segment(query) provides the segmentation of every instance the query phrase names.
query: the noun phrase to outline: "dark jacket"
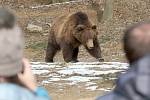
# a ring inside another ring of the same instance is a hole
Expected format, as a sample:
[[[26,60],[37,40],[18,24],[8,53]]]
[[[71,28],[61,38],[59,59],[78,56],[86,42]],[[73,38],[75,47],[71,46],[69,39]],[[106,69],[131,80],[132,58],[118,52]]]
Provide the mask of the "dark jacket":
[[[99,97],[95,100],[150,100],[150,55],[146,56],[134,63],[135,64],[130,65],[131,68],[125,73],[119,77],[119,79],[117,81],[116,87],[112,92],[105,95],[101,97]]]

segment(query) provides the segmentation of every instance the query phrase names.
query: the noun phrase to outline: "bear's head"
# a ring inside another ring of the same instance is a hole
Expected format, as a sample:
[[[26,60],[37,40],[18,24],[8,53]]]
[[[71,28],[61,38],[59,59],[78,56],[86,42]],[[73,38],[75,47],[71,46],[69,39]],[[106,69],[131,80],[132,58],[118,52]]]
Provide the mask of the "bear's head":
[[[76,40],[78,40],[78,41],[89,49],[92,49],[94,46],[94,39],[98,38],[97,37],[97,33],[98,34],[96,27],[97,29],[96,25],[87,25],[89,26],[86,25],[80,24],[75,27],[75,32],[74,30],[73,34]]]

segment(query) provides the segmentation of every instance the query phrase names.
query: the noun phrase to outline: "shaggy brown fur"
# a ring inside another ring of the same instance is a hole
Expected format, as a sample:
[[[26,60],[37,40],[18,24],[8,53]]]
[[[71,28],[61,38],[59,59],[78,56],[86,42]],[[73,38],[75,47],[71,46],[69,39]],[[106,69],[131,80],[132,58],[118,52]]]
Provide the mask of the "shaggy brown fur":
[[[96,29],[96,26],[91,24],[91,23],[88,18],[87,14],[86,14],[82,12],[76,12],[78,13],[74,13],[68,16],[62,16],[55,22],[54,23],[51,29],[49,36],[47,49],[46,54],[46,59],[45,57],[46,62],[53,62],[53,59],[58,50],[62,49],[64,60],[67,62],[75,62],[79,61],[77,59],[79,48],[79,47],[81,44],[84,45],[87,50],[91,55],[97,59],[101,60],[99,61],[103,60],[101,56],[101,50],[97,39],[97,35],[98,33]],[[92,40],[92,42],[87,42],[90,40]]]

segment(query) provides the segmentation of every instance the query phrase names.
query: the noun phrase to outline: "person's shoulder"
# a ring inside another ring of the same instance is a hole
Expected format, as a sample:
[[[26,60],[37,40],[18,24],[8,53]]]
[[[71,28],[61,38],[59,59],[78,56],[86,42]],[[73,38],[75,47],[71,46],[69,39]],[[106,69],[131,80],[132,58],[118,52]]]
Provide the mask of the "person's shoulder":
[[[10,100],[48,100],[43,98],[42,98],[35,95],[34,93],[27,89],[18,85],[12,84],[0,84],[0,99],[1,100],[1,98],[7,100],[5,99]]]
[[[0,93],[2,89],[3,90],[9,92],[7,93],[12,92],[17,92],[15,91],[24,92],[29,92],[29,93],[31,92],[27,89],[18,85],[10,83],[1,83],[0,86]]]

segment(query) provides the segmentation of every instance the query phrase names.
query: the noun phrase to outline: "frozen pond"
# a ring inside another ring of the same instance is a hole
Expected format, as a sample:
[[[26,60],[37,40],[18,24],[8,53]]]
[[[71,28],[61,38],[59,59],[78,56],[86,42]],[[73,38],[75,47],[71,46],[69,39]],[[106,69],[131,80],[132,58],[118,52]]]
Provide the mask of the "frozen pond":
[[[82,98],[93,97],[99,94],[102,94],[111,90],[114,86],[114,82],[118,75],[123,72],[128,68],[128,64],[124,63],[116,62],[102,62],[104,63],[96,62],[89,62],[69,63],[52,63],[32,62],[32,68],[33,72],[37,77],[39,84],[45,86],[49,91],[51,95],[52,93],[52,98],[55,100],[84,100],[84,99],[79,99]],[[86,97],[84,93],[88,94],[90,94]],[[58,94],[63,94],[58,96],[57,97]],[[90,99],[86,99],[85,100],[89,100]],[[76,94],[76,95],[73,94],[77,93]],[[68,94],[68,98],[67,96]]]

